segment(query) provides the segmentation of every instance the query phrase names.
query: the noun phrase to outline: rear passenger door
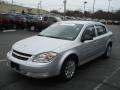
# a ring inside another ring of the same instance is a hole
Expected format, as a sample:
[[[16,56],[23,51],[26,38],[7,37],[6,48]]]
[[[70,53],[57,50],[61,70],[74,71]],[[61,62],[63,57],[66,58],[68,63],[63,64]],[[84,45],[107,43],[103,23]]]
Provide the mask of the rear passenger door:
[[[107,32],[106,27],[102,25],[95,25],[97,34],[97,37],[96,38],[98,43],[98,47],[97,52],[99,53],[103,53],[104,52],[106,47],[106,43],[108,39],[107,38],[109,37],[106,36]]]

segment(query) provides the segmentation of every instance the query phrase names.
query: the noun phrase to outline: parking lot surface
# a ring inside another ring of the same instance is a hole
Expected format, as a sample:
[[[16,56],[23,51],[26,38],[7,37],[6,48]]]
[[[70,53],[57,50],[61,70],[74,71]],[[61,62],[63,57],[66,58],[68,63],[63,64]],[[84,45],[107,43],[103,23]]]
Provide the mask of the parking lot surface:
[[[104,58],[100,57],[84,65],[80,66],[77,72],[77,73],[73,79],[67,82],[62,82],[54,77],[55,78],[41,79],[35,79],[24,76],[17,73],[13,71],[9,68],[6,65],[6,53],[10,50],[12,45],[17,41],[34,35],[38,34],[38,32],[32,32],[24,30],[15,30],[6,32],[1,31],[0,34],[0,90],[120,90],[120,49],[120,26],[111,25],[107,27],[113,32],[114,35],[113,38],[114,43],[111,57],[107,59],[102,59]]]

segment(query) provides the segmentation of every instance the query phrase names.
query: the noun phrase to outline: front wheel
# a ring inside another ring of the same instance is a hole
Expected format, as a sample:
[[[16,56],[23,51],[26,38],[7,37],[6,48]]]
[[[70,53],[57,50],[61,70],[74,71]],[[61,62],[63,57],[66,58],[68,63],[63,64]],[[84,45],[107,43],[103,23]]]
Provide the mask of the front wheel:
[[[61,72],[61,78],[64,80],[70,80],[74,75],[76,71],[76,66],[77,66],[75,62],[72,58],[69,58],[66,60],[65,61],[63,64]]]

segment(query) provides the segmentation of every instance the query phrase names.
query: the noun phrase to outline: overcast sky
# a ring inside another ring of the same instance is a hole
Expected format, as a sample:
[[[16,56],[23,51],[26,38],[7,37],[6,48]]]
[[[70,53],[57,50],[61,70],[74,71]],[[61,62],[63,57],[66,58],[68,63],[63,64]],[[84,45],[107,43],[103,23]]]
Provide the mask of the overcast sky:
[[[63,0],[13,0],[15,4],[17,4],[29,7],[35,7],[33,8],[37,7],[38,2],[42,1],[42,8],[46,10],[56,10],[63,11]],[[86,10],[91,11],[92,11],[93,4],[93,0],[67,0],[67,9],[72,10],[80,10],[80,8],[83,12],[84,3],[83,5],[84,1],[87,1],[86,8]],[[108,9],[108,4],[109,4],[108,0],[96,0],[95,6],[95,10],[97,10],[101,9],[107,11]],[[112,0],[111,3],[110,10],[112,11],[120,9],[120,0]],[[13,1],[11,0],[5,0],[3,1],[7,1],[11,3]]]

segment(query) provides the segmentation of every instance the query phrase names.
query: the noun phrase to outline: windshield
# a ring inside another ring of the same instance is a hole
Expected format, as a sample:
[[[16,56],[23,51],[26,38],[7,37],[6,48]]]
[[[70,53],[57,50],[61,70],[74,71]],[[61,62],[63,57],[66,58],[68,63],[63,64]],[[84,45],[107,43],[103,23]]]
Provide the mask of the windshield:
[[[53,38],[62,39],[71,40],[75,40],[81,30],[83,26],[82,24],[60,24],[56,23],[58,24],[54,24],[44,30],[40,33],[39,32],[39,36],[49,37]]]

